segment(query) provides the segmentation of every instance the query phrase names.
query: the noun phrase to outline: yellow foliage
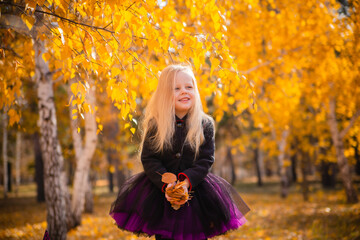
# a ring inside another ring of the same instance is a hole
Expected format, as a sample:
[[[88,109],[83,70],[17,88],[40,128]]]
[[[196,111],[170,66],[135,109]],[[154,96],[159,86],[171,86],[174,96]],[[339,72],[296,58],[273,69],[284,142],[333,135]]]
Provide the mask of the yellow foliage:
[[[288,140],[302,139],[298,146],[314,157],[321,147],[329,148],[331,144],[325,140],[331,138],[327,125],[329,96],[335,96],[338,129],[345,129],[349,121],[359,109],[360,101],[359,78],[360,60],[360,48],[355,40],[359,33],[358,1],[351,1],[354,7],[348,9],[350,17],[339,15],[340,2],[334,1],[276,1],[269,1],[265,4],[258,0],[235,1],[202,0],[198,1],[117,1],[111,0],[106,2],[88,1],[73,2],[71,8],[65,0],[35,1],[25,0],[25,14],[19,14],[27,29],[38,30],[38,37],[46,43],[42,57],[53,74],[54,83],[61,84],[58,80],[65,82],[78,76],[81,81],[72,84],[70,88],[73,95],[68,103],[77,108],[71,114],[90,112],[93,107],[86,102],[89,78],[95,79],[100,92],[105,90],[119,111],[118,117],[128,122],[139,115],[156,87],[158,74],[165,66],[174,62],[192,63],[198,81],[204,107],[219,122],[227,115],[241,116],[249,113],[254,126],[260,128],[264,138],[263,147],[270,155],[277,156],[282,132],[289,129],[291,135]],[[22,79],[35,78],[34,51],[31,38],[19,36],[12,30],[1,30],[2,47],[0,53],[0,85],[0,108],[15,109],[8,112],[10,125],[20,121],[18,100],[22,94]],[[45,14],[41,23],[34,25],[36,4],[49,14]],[[319,145],[307,143],[304,139],[311,134],[318,139]],[[345,136],[344,143],[348,141],[356,132]],[[345,156],[350,157],[355,153],[346,149]],[[128,124],[131,134],[136,130]],[[248,123],[242,127],[251,128],[252,124]],[[50,24],[55,27],[47,29]]]

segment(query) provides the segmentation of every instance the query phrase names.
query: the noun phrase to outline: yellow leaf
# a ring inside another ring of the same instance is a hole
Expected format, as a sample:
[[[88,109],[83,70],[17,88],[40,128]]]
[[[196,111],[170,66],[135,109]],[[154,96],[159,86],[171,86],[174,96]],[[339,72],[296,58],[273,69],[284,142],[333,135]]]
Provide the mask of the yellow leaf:
[[[100,122],[100,118],[98,117],[96,117],[96,122],[99,123]]]
[[[130,108],[128,104],[124,104],[123,106],[122,104],[121,111],[121,116],[123,119],[124,120],[125,120],[130,111]]]
[[[121,13],[116,13],[113,18],[113,22],[115,27],[115,32],[119,32],[120,31],[123,26],[124,28],[125,19],[122,11],[119,12]]]
[[[136,99],[136,92],[132,90],[131,91],[131,95],[134,100]]]
[[[214,25],[215,31],[218,31],[220,28],[220,23],[219,22],[215,22]]]
[[[31,30],[34,24],[35,20],[35,19],[29,16],[23,15],[21,17],[29,30]]]
[[[98,128],[101,132],[103,130],[103,126],[104,125],[100,124],[99,123]]]
[[[15,123],[19,122],[20,120],[20,116],[14,109],[10,109],[8,112],[9,120],[9,125],[11,126]]]
[[[196,71],[200,69],[201,63],[199,57],[195,55],[193,58],[193,60],[195,68]]]
[[[14,109],[10,109],[8,112],[8,116],[11,117],[15,116],[16,115],[16,111]]]
[[[124,127],[124,129],[126,129],[131,126],[130,125],[129,123],[126,123]]]
[[[72,118],[73,120],[77,119],[77,116],[73,116]]]
[[[45,62],[47,62],[51,57],[51,55],[47,52],[43,54],[42,53],[42,57]]]
[[[235,100],[235,98],[233,97],[229,97],[227,100],[228,104],[230,105],[234,104]]]
[[[71,95],[69,102],[66,106],[68,106],[66,107],[70,106],[71,103],[73,98],[73,95]]]
[[[80,132],[80,128],[78,126],[77,131],[79,134]]]
[[[77,109],[73,109],[72,111],[72,115],[73,114],[77,113]]]
[[[220,64],[220,61],[216,58],[212,58],[211,61],[211,65],[210,76],[212,76],[214,69],[218,68]]]
[[[74,84],[71,84],[71,89],[72,93],[76,96],[78,91],[78,85],[80,84],[76,83],[72,83]]]
[[[118,67],[112,67],[111,72],[111,76],[114,77],[120,74],[121,71],[120,70]]]
[[[74,59],[73,57],[72,61],[77,64],[84,62],[86,59],[84,55],[82,54],[77,55]]]
[[[90,112],[91,114],[92,112],[92,110],[90,104],[86,103],[85,104],[84,102],[83,107],[86,113]]]
[[[134,128],[130,128],[130,130],[132,133],[133,134],[134,134],[136,129]]]

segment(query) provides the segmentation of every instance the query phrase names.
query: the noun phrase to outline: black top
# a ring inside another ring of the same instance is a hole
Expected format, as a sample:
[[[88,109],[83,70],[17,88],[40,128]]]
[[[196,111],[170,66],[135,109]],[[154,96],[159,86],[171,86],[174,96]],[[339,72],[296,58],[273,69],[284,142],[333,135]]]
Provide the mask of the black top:
[[[214,134],[214,125],[209,121],[203,121],[203,128],[205,140],[199,149],[199,153],[194,160],[195,152],[188,144],[184,143],[188,129],[187,130],[186,122],[187,116],[180,120],[176,115],[176,123],[175,132],[172,141],[172,149],[165,149],[162,153],[154,151],[149,140],[155,134],[155,130],[149,131],[148,132],[145,139],[141,155],[141,160],[146,174],[149,178],[160,190],[164,184],[161,180],[161,174],[167,172],[171,172],[179,176],[180,179],[185,176],[189,179],[191,187],[194,188],[205,178],[214,162],[214,153],[215,149]]]

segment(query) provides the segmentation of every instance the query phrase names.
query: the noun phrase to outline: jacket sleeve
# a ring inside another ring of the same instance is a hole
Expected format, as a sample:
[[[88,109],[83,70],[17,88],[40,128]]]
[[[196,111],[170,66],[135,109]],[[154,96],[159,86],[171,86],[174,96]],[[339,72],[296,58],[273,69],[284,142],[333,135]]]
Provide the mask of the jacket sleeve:
[[[150,136],[151,136],[151,132],[149,132],[146,137],[144,141],[143,148],[142,146],[141,160],[144,170],[145,173],[148,177],[159,189],[163,190],[164,184],[161,180],[161,175],[167,171],[166,169],[161,162],[160,155],[160,153],[156,153],[151,147]]]
[[[194,162],[192,166],[181,173],[179,173],[178,178],[180,180],[188,179],[190,183],[190,189],[197,186],[207,175],[215,159],[214,155],[215,147],[214,131],[214,127],[212,123],[206,123],[204,127],[204,134],[205,140],[199,149],[199,154],[198,158]]]

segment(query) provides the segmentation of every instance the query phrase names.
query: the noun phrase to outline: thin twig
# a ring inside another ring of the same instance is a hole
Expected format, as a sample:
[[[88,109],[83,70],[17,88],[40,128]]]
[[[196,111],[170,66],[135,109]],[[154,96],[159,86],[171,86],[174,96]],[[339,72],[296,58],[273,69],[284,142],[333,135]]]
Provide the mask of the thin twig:
[[[42,13],[44,14],[53,16],[65,21],[67,21],[73,24],[78,25],[86,26],[87,27],[96,29],[101,30],[112,33],[116,33],[115,32],[107,29],[103,27],[101,27],[85,24],[86,23],[77,22],[73,20],[63,17],[51,12],[42,11],[42,10],[35,9],[34,12]],[[0,2],[0,4],[3,4],[25,9],[25,8],[26,7],[15,4],[6,2]]]
[[[12,52],[13,54],[14,55],[19,58],[22,59],[23,57],[18,54],[18,52],[17,54],[15,50],[10,47],[5,46],[1,45],[0,48],[1,49],[2,49]]]
[[[352,117],[350,120],[350,121],[347,127],[343,129],[340,133],[340,138],[343,139],[348,132],[356,121],[357,119],[360,115],[360,110],[357,110],[357,111]]]
[[[148,70],[146,71],[149,71],[157,80],[157,76],[147,67],[135,56],[128,50],[125,51],[128,53],[137,61],[145,68]]]

